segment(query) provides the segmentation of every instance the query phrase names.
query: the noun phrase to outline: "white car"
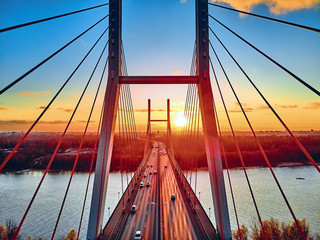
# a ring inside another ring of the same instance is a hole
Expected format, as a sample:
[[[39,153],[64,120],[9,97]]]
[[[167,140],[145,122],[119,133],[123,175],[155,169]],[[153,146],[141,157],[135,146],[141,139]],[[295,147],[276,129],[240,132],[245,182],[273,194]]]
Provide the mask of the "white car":
[[[144,172],[144,178],[148,177],[147,176],[146,172],[145,174]]]
[[[146,187],[149,187],[150,186],[150,182],[148,181],[147,180]]]
[[[131,209],[130,210],[131,213],[135,213],[136,211],[136,207],[137,209],[136,205],[132,205]]]
[[[157,174],[157,172],[158,171],[154,170],[154,174]]]
[[[140,182],[140,187],[141,189],[144,185],[144,183],[142,182]]]
[[[142,239],[141,235],[141,231],[136,231],[136,233],[134,239],[137,240],[141,240]]]
[[[175,200],[176,197],[175,194],[172,194],[171,196],[171,200]]]

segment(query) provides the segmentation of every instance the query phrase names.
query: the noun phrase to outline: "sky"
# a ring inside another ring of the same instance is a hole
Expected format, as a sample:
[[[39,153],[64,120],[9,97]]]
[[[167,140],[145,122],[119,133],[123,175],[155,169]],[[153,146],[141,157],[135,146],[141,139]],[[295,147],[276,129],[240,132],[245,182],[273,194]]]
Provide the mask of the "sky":
[[[195,39],[195,2],[190,0],[123,0],[123,21],[122,36],[129,75],[189,75]],[[55,94],[99,36],[108,25],[109,21],[105,20],[100,24],[2,95],[0,97],[0,132],[26,131]],[[211,19],[210,25],[286,123],[293,130],[320,130],[320,101],[319,97],[257,53]],[[264,20],[209,6],[209,13],[300,77],[315,88],[320,91],[320,34]],[[20,76],[107,14],[108,6],[90,11],[0,34],[0,89]],[[218,0],[218,4],[313,27],[320,28],[320,0],[314,0],[241,0]],[[66,125],[107,39],[105,35],[67,85],[33,131],[63,131]],[[100,0],[89,1],[81,0],[48,0],[10,1],[0,0],[0,28],[10,26],[105,3]],[[139,131],[145,131],[147,120],[147,99],[151,98],[153,118],[165,118],[166,99],[171,99],[171,120],[182,114],[187,88],[182,85],[164,85],[158,86],[132,85],[131,89],[136,121]],[[235,88],[252,124],[256,130],[284,130],[280,124],[213,36],[209,36]],[[106,58],[105,53],[70,127],[70,131],[83,131]],[[235,129],[239,131],[249,130],[215,57],[211,51],[211,56]],[[213,92],[220,122],[223,130],[229,130],[217,88],[211,75]],[[89,130],[96,131],[104,93],[100,91]],[[154,131],[165,129],[165,124],[153,124]],[[173,123],[174,131],[178,131],[182,128]],[[106,78],[103,78],[102,91],[106,85]]]

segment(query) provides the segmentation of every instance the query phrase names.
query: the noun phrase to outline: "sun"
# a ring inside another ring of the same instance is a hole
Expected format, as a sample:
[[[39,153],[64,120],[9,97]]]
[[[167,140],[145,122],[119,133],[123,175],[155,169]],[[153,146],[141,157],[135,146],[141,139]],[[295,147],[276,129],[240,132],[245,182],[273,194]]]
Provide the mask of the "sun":
[[[174,125],[178,127],[182,127],[187,125],[187,122],[184,116],[184,113],[182,112],[178,112],[175,117],[174,121]]]

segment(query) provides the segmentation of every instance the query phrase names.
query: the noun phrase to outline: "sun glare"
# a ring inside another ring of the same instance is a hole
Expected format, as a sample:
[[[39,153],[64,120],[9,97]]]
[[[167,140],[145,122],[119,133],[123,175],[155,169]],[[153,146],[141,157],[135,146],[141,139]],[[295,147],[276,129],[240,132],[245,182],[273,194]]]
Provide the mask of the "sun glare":
[[[182,112],[180,112],[176,114],[174,121],[174,125],[178,127],[181,127],[186,126],[187,122],[184,116],[184,113]]]

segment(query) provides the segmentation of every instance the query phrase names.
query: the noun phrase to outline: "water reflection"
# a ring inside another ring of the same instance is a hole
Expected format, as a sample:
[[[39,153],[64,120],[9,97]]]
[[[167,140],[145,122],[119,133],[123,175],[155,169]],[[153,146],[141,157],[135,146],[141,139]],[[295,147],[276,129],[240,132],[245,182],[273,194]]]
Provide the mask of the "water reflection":
[[[320,187],[320,177],[313,167],[279,167],[274,170],[293,209],[299,219],[306,218],[313,233],[320,233]],[[66,173],[51,174],[47,176],[21,231],[24,237],[28,236],[50,238],[70,175],[67,171]],[[25,172],[21,174],[0,174],[0,225],[4,225],[7,219],[12,219],[19,222],[42,176],[42,172]],[[292,221],[291,216],[279,191],[268,169],[264,168],[248,169],[249,178],[263,219],[276,218],[282,221]],[[78,229],[79,222],[88,174],[84,173],[79,173],[74,176],[65,205],[56,235],[57,237],[64,236],[73,228]],[[240,223],[250,226],[257,218],[245,179],[242,170],[230,170],[231,178]],[[215,225],[208,171],[197,171],[197,194],[202,204],[208,215],[210,209],[210,217]],[[104,224],[112,213],[122,192],[121,179],[121,173],[112,173],[110,176],[104,216]],[[91,196],[87,200],[81,232],[81,239],[85,239]],[[231,224],[233,230],[236,225],[228,182],[226,183]],[[189,172],[188,177],[191,181],[193,189],[195,186],[195,172]],[[128,181],[125,173],[123,179],[124,185]],[[92,180],[88,192],[91,193],[92,188]],[[129,180],[132,174],[128,174]],[[295,178],[303,178],[304,180]]]

